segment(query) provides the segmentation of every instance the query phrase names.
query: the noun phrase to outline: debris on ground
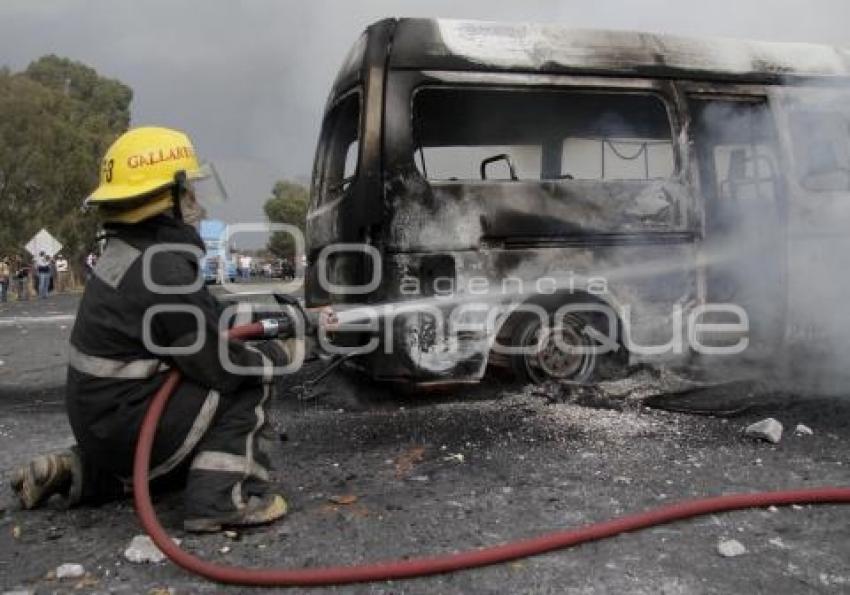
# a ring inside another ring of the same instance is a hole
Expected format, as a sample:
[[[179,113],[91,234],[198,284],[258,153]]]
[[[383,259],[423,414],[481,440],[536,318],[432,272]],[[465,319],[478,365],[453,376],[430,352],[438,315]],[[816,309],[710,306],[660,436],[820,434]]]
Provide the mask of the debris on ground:
[[[397,457],[395,461],[395,468],[396,478],[401,479],[412,471],[415,465],[424,459],[425,451],[425,447],[413,447]]]
[[[795,428],[795,435],[812,435],[814,434],[813,430],[809,427],[805,425],[800,423]]]
[[[231,551],[231,547],[229,546],[224,546],[219,549],[219,553],[222,554],[227,554]]]
[[[455,453],[447,456],[443,458],[444,461],[449,462],[455,462],[461,464],[465,462],[465,456],[461,453]]]
[[[231,530],[227,530],[225,531],[224,532],[224,536],[232,540],[236,541],[240,540],[240,535],[238,532]]]
[[[81,564],[69,563],[65,563],[55,568],[55,577],[60,580],[65,579],[73,579],[82,578],[85,574],[85,569]]]
[[[734,539],[721,539],[717,546],[717,550],[720,555],[724,557],[736,557],[747,553],[746,547],[740,542]]]
[[[780,537],[775,537],[768,540],[769,544],[781,549],[788,549],[788,547],[783,541]]]
[[[767,441],[771,443],[776,444],[780,442],[783,430],[782,423],[773,418],[768,418],[750,425],[744,430],[744,434],[749,437]]]
[[[607,396],[617,399],[626,399],[630,398],[641,400],[649,396],[657,394],[669,394],[677,392],[678,386],[670,386],[662,379],[659,371],[646,369],[642,369],[633,374],[624,378],[599,382],[598,387]]]
[[[74,585],[74,590],[78,591],[83,590],[88,590],[90,593],[94,587],[98,586],[100,582],[99,579],[94,577],[90,574],[86,574],[83,578]]]
[[[11,529],[12,537],[17,540],[20,539],[21,535],[21,530],[20,526],[16,525]]]
[[[329,497],[329,501],[335,504],[342,505],[350,505],[356,503],[358,500],[358,496],[351,494],[347,494],[345,495],[336,495]]]
[[[166,557],[153,542],[149,536],[145,535],[135,535],[124,552],[125,559],[133,563],[158,563],[163,561]],[[180,540],[172,537],[172,539],[179,546]]]
[[[677,400],[683,395],[712,385],[691,379],[668,369],[654,369],[643,368],[626,377],[610,380],[603,380],[592,385],[580,386],[570,384],[557,386],[557,390],[547,389],[544,385],[532,390],[534,394],[545,396],[550,402],[568,402],[591,407],[618,410],[645,403],[664,409],[670,407],[675,410]]]

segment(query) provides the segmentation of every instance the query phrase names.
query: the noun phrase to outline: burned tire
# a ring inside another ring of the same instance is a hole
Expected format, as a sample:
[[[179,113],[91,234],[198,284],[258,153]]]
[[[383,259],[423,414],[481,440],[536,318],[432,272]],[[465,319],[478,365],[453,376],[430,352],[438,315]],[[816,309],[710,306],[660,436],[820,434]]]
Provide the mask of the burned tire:
[[[525,353],[511,355],[511,364],[517,379],[538,384],[552,380],[581,384],[589,382],[592,378],[596,369],[597,357],[592,340],[585,334],[584,330],[588,323],[582,316],[570,315],[565,317],[559,328],[553,328],[551,320],[544,325],[539,317],[535,316],[524,318],[514,328],[511,340],[511,345],[527,348]],[[583,348],[578,352],[564,350],[561,346]],[[556,339],[556,332],[560,337],[560,341]]]

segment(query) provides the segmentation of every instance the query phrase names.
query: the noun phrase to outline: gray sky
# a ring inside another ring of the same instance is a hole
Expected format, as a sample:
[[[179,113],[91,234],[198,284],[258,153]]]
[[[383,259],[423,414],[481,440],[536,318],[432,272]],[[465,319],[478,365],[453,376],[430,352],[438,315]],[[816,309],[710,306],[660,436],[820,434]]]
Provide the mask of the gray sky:
[[[784,41],[808,41],[850,46],[850,3],[845,0],[691,0],[571,0],[447,0],[423,1],[357,0],[263,1],[211,0],[147,0],[141,2],[78,0],[0,0],[0,61],[18,71],[40,55],[54,53],[87,63],[103,74],[120,79],[133,88],[132,125],[164,125],[187,130],[201,155],[216,163],[231,197],[230,213],[238,213],[243,221],[263,219],[261,208],[276,178],[305,178],[310,171],[322,110],[331,82],[347,50],[367,24],[387,16],[425,16],[554,23],[583,28],[604,28]]]

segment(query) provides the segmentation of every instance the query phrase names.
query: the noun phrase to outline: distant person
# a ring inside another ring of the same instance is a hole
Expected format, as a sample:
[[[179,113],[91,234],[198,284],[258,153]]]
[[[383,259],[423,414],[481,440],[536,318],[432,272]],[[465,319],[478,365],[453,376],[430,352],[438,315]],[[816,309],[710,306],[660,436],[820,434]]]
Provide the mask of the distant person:
[[[51,294],[56,290],[57,278],[56,262],[54,258],[48,255],[48,260],[50,272],[48,287],[48,293]]]
[[[281,275],[284,280],[290,280],[294,278],[294,269],[292,265],[288,259],[284,258],[281,262]]]
[[[94,252],[90,252],[87,256],[85,260],[85,269],[86,267],[85,280],[87,281],[91,278],[95,266],[97,262],[97,257]]]
[[[69,277],[69,265],[67,259],[61,254],[55,258],[56,286],[56,292],[63,292],[68,288],[69,282],[68,275]]]
[[[26,261],[19,256],[16,257],[15,270],[15,281],[17,297],[18,301],[27,301],[29,296],[28,285],[28,279],[30,275],[30,268],[27,264]]]
[[[242,256],[239,260],[239,266],[240,276],[244,279],[249,279],[251,275],[251,258],[247,256]]]
[[[7,302],[8,290],[10,282],[11,274],[10,266],[8,262],[5,258],[0,258],[0,303],[4,303]]]
[[[39,299],[45,299],[48,297],[51,274],[50,259],[44,251],[40,251],[38,256],[36,259],[36,270],[38,278],[38,295]]]

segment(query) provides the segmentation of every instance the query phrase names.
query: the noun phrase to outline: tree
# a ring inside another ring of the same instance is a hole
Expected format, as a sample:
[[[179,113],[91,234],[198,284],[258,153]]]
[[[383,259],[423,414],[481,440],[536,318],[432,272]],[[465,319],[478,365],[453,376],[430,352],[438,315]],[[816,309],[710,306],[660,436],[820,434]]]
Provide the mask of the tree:
[[[96,126],[104,126],[111,131],[122,132],[128,128],[130,119],[129,106],[132,99],[132,90],[121,82],[99,76],[95,70],[81,63],[49,54],[30,64],[24,73],[27,77],[76,101],[74,105],[82,110],[78,116],[90,120],[94,119],[100,121],[91,123]]]
[[[265,203],[264,210],[269,220],[273,223],[283,223],[295,226],[303,233],[305,229],[308,200],[308,191],[306,187],[295,182],[283,180],[275,183],[272,192],[272,196]],[[278,257],[292,260],[295,255],[295,241],[291,234],[283,232],[274,232],[270,238],[268,244],[268,250]]]
[[[101,77],[87,65],[54,56],[46,56],[34,62],[22,73],[11,73],[8,68],[0,69],[0,223],[0,252],[7,254],[20,253],[24,244],[43,226],[65,245],[63,251],[72,264],[78,264],[93,245],[98,224],[93,215],[82,212],[82,200],[97,184],[100,159],[113,140],[128,127],[132,91],[120,82]]]

